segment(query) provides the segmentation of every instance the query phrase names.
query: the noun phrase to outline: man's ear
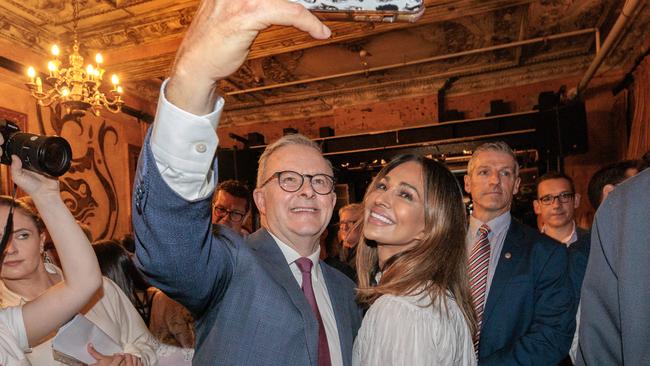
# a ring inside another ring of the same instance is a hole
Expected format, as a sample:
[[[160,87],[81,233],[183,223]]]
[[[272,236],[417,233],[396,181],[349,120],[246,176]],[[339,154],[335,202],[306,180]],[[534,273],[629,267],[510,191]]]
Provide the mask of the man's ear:
[[[602,191],[601,204],[609,194],[610,193],[615,189],[615,185],[611,184],[607,184],[602,188]]]
[[[513,191],[513,195],[515,195],[519,192],[519,188],[521,183],[521,177],[518,176],[515,181],[515,183]]]
[[[467,174],[463,176],[464,180],[464,187],[465,191],[469,194],[471,194],[471,178]]]
[[[253,198],[256,205],[261,215],[266,215],[265,197],[263,189],[257,188],[256,188],[253,193]]]
[[[533,205],[534,211],[536,215],[540,215],[541,213],[541,205],[539,201],[537,200],[533,200]]]

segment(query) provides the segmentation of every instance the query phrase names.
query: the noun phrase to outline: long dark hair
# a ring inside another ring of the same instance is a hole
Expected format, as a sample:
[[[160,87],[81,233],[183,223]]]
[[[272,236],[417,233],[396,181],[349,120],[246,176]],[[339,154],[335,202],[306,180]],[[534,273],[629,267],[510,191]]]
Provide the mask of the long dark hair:
[[[151,304],[151,300],[147,295],[147,290],[150,286],[145,280],[142,275],[135,266],[129,253],[120,245],[118,241],[113,239],[94,242],[92,246],[96,254],[102,274],[110,279],[120,287],[140,314],[147,325],[149,325]]]
[[[364,200],[364,205],[369,194],[390,171],[407,162],[415,162],[422,167],[424,192],[424,207],[425,237],[417,245],[390,258],[384,266],[380,283],[372,287],[371,280],[377,268],[378,261],[376,244],[362,236],[358,245],[357,266],[359,282],[358,296],[359,302],[369,305],[385,293],[400,296],[427,293],[432,301],[442,301],[445,307],[448,293],[452,296],[460,308],[472,333],[476,330],[475,316],[471,298],[467,268],[467,250],[465,242],[467,227],[467,221],[461,188],[457,180],[447,167],[434,160],[413,155],[401,155],[389,162],[379,173],[368,188]]]

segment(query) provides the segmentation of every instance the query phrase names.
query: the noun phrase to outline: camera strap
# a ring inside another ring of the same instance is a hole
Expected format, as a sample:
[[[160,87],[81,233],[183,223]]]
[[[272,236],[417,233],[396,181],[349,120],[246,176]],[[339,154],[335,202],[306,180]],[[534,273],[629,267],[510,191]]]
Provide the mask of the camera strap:
[[[15,200],[17,189],[16,184],[13,184],[12,201],[10,206],[9,211],[2,238],[0,241],[0,271],[4,260],[6,253],[5,251],[10,237],[11,237],[13,230],[13,212],[15,205]]]

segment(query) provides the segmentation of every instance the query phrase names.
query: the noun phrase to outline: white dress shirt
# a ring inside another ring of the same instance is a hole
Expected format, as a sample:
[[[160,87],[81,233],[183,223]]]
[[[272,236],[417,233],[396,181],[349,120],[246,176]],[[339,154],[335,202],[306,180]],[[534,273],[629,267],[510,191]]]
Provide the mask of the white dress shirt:
[[[187,200],[199,200],[212,195],[214,190],[215,184],[212,166],[218,143],[216,128],[223,109],[224,101],[221,97],[216,102],[214,112],[204,116],[197,116],[182,110],[167,101],[164,93],[167,82],[166,80],[161,88],[157,112],[153,127],[151,139],[151,148],[159,170],[163,179],[174,191]]]
[[[575,221],[573,221],[572,224],[572,230],[570,234],[566,237],[560,240],[558,240],[559,242],[564,244],[568,247],[570,247],[576,240],[577,242],[577,233]],[[546,224],[544,224],[541,229],[541,233],[546,234]]]
[[[216,102],[214,111],[204,116],[197,116],[182,110],[167,101],[164,93],[167,80],[162,85],[151,138],[151,148],[159,170],[163,179],[171,189],[187,200],[200,200],[213,194],[215,184],[212,166],[218,143],[216,129],[225,102],[221,97]],[[343,365],[339,336],[332,306],[319,263],[319,251],[309,256],[314,264],[312,272],[312,283],[318,307],[327,335],[332,365]],[[302,286],[302,275],[295,262],[300,256],[296,251],[271,234],[282,252],[299,286]]]

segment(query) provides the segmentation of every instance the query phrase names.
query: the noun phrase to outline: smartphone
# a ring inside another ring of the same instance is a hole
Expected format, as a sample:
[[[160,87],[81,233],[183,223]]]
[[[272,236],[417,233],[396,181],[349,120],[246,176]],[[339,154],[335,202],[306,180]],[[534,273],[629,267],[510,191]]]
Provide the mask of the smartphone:
[[[414,22],[421,17],[425,9],[424,0],[288,0],[300,4],[312,12],[321,20],[331,20],[373,22]]]

